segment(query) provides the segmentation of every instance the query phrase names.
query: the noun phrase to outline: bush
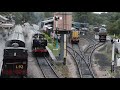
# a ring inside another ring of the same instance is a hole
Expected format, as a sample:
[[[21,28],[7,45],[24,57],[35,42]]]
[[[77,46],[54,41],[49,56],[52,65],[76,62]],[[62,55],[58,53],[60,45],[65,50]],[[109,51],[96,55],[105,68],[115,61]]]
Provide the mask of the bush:
[[[53,44],[55,48],[56,44],[56,39]]]
[[[50,43],[52,43],[52,40],[49,36],[48,41]]]
[[[108,28],[108,33],[112,34],[112,35],[116,34],[114,35],[119,35],[120,33],[120,19],[118,19],[118,20],[112,23],[109,23]]]
[[[49,43],[52,43],[52,38],[47,35],[48,34],[42,33],[44,34],[46,39],[47,39]]]

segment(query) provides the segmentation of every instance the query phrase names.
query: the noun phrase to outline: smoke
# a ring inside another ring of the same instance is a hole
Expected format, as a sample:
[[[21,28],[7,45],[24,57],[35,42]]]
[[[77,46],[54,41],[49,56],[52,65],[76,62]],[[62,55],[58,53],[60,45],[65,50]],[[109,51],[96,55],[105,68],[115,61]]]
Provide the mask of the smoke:
[[[44,19],[44,12],[33,12],[33,14],[35,18],[35,22],[38,23]]]

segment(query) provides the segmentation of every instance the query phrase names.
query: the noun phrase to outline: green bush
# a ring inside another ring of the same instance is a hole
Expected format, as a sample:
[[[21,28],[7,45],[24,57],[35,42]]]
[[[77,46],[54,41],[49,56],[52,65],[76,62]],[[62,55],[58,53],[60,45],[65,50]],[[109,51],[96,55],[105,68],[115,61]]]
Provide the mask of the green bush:
[[[120,38],[120,35],[118,35],[118,38]]]
[[[116,20],[115,22],[111,23],[109,23],[108,28],[108,33],[112,34],[110,35],[114,35],[114,34],[118,36],[120,35],[120,19]]]
[[[52,40],[49,36],[48,38],[48,42],[51,43],[52,43]]]
[[[56,39],[53,44],[55,48],[56,44]]]
[[[47,39],[49,43],[52,43],[52,38],[47,35],[48,34],[42,33],[44,34],[46,39]]]

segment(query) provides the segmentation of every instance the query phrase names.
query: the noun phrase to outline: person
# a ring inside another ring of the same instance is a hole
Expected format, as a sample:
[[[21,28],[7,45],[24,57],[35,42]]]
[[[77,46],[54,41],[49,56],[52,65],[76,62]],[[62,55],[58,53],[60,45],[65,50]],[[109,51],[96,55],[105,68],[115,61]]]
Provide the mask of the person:
[[[113,39],[112,37],[111,41],[112,45],[114,43]]]
[[[119,43],[119,38],[118,41]]]

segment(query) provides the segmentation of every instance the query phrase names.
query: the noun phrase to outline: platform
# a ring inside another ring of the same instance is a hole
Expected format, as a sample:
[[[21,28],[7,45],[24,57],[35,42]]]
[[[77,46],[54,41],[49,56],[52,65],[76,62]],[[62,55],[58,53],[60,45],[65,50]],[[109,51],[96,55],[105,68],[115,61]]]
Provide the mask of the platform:
[[[45,48],[48,50],[49,54],[53,61],[57,61],[56,57],[54,56],[51,50],[47,47]]]

